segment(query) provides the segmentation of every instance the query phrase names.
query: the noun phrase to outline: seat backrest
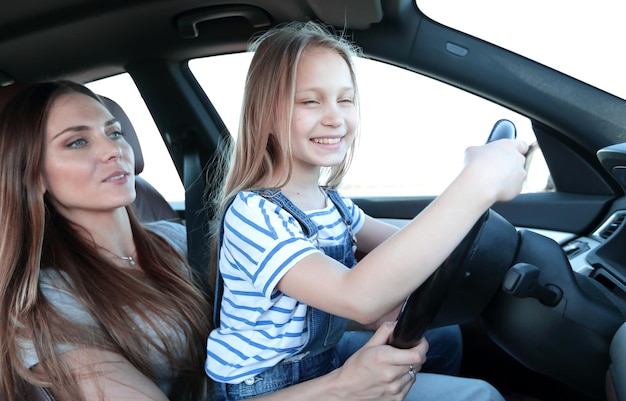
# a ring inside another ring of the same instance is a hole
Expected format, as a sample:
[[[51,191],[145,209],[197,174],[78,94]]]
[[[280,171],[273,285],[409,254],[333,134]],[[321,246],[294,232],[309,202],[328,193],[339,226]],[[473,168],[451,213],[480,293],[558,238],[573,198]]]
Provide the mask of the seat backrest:
[[[140,221],[147,222],[162,220],[182,222],[181,218],[161,194],[148,182],[140,176],[144,166],[144,159],[136,132],[129,118],[122,108],[114,100],[101,96],[104,103],[111,113],[119,122],[125,137],[133,149],[135,158],[135,167],[136,199],[132,206]]]
[[[607,400],[610,401],[626,401],[626,321],[615,333],[610,345],[610,360],[611,360],[607,374],[606,386]]]

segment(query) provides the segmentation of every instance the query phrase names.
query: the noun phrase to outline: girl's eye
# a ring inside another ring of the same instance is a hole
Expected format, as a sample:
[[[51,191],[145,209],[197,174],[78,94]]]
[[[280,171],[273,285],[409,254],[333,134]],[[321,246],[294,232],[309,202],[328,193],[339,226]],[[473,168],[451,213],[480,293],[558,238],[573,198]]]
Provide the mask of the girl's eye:
[[[341,98],[340,103],[350,103],[350,104],[354,103],[354,100],[351,98],[344,98],[346,99],[342,99]]]

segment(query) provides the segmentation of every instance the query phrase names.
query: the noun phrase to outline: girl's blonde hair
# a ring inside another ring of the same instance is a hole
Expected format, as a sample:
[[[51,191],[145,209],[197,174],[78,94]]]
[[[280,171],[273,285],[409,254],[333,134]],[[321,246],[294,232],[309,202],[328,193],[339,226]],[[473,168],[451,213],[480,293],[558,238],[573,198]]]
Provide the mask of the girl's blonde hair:
[[[127,206],[138,258],[143,271],[139,273],[120,268],[99,254],[97,246],[84,230],[59,214],[44,192],[41,180],[46,125],[51,107],[60,96],[70,93],[79,93],[101,101],[95,94],[82,85],[66,81],[34,84],[21,92],[7,105],[0,115],[0,323],[0,400],[11,401],[23,399],[26,382],[50,387],[58,400],[83,400],[74,375],[55,351],[57,344],[71,344],[116,352],[122,355],[144,374],[151,378],[148,350],[152,347],[163,354],[181,378],[174,391],[181,400],[196,400],[205,394],[206,378],[203,372],[206,337],[209,331],[209,307],[184,271],[186,262],[164,239],[144,228]],[[38,283],[41,268],[54,268],[73,290],[72,294],[95,321],[95,325],[82,324],[67,320],[43,295]],[[180,350],[169,343],[167,333],[152,320],[157,315],[166,325],[182,330],[179,334],[188,340]],[[22,341],[32,341],[39,360],[37,370],[28,369],[22,360]],[[133,329],[133,315],[142,319],[147,327],[153,328],[161,340],[152,340]]]
[[[340,55],[348,65],[355,91],[355,101],[358,111],[358,92],[353,58],[360,55],[360,50],[343,36],[336,33],[330,28],[313,22],[294,22],[274,28],[261,35],[252,42],[250,50],[255,52],[250,65],[247,75],[238,136],[235,142],[224,183],[219,210],[223,210],[223,202],[243,190],[261,189],[278,167],[285,168],[286,173],[278,187],[285,185],[290,179],[292,167],[291,160],[290,129],[295,93],[297,68],[302,55],[307,49],[320,48],[331,50]],[[327,170],[322,185],[337,187],[346,173],[353,157],[354,145],[352,145],[342,163]],[[359,128],[355,133],[355,143]]]

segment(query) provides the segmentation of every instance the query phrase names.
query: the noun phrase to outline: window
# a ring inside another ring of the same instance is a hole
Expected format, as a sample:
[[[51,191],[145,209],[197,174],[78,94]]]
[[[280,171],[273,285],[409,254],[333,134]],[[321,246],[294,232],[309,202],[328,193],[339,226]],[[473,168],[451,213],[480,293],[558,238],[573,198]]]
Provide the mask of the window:
[[[131,121],[139,139],[144,160],[144,169],[141,176],[156,188],[176,210],[183,210],[185,198],[184,188],[165,144],[143,100],[130,75],[126,74],[122,74],[106,78],[88,83],[86,86],[99,95],[105,96],[117,102],[126,113]]]
[[[611,0],[599,0],[592,3],[578,0],[537,0],[515,1],[487,0],[415,0],[419,9],[431,18],[443,24],[467,33],[537,61],[622,98],[626,100],[626,81],[622,78],[626,67],[626,61],[621,50],[626,32],[623,16],[626,11],[626,2]]]
[[[372,60],[358,59],[356,65],[361,101],[362,124],[361,135],[353,164],[343,183],[342,193],[349,196],[431,196],[439,194],[452,180],[460,170],[466,146],[484,144],[496,120],[505,118],[515,122],[520,139],[533,143],[535,139],[528,119],[507,109],[461,90],[412,72]],[[222,117],[229,131],[236,136],[245,76],[251,57],[250,53],[194,59],[188,65]],[[545,191],[549,181],[549,173],[539,150],[533,157],[525,192]]]

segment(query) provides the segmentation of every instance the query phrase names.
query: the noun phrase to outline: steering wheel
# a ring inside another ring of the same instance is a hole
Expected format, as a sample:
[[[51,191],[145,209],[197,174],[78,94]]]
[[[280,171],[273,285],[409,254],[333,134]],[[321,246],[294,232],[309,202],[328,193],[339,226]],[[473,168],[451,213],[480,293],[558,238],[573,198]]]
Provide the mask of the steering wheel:
[[[464,275],[467,270],[466,262],[469,252],[473,249],[484,223],[489,217],[490,209],[482,215],[469,232],[448,257],[429,278],[406,299],[398,318],[397,323],[389,344],[398,348],[410,348],[416,345],[433,321],[445,299],[453,283]],[[499,139],[516,137],[516,127],[511,121],[503,119],[496,122],[486,142],[491,142]]]

